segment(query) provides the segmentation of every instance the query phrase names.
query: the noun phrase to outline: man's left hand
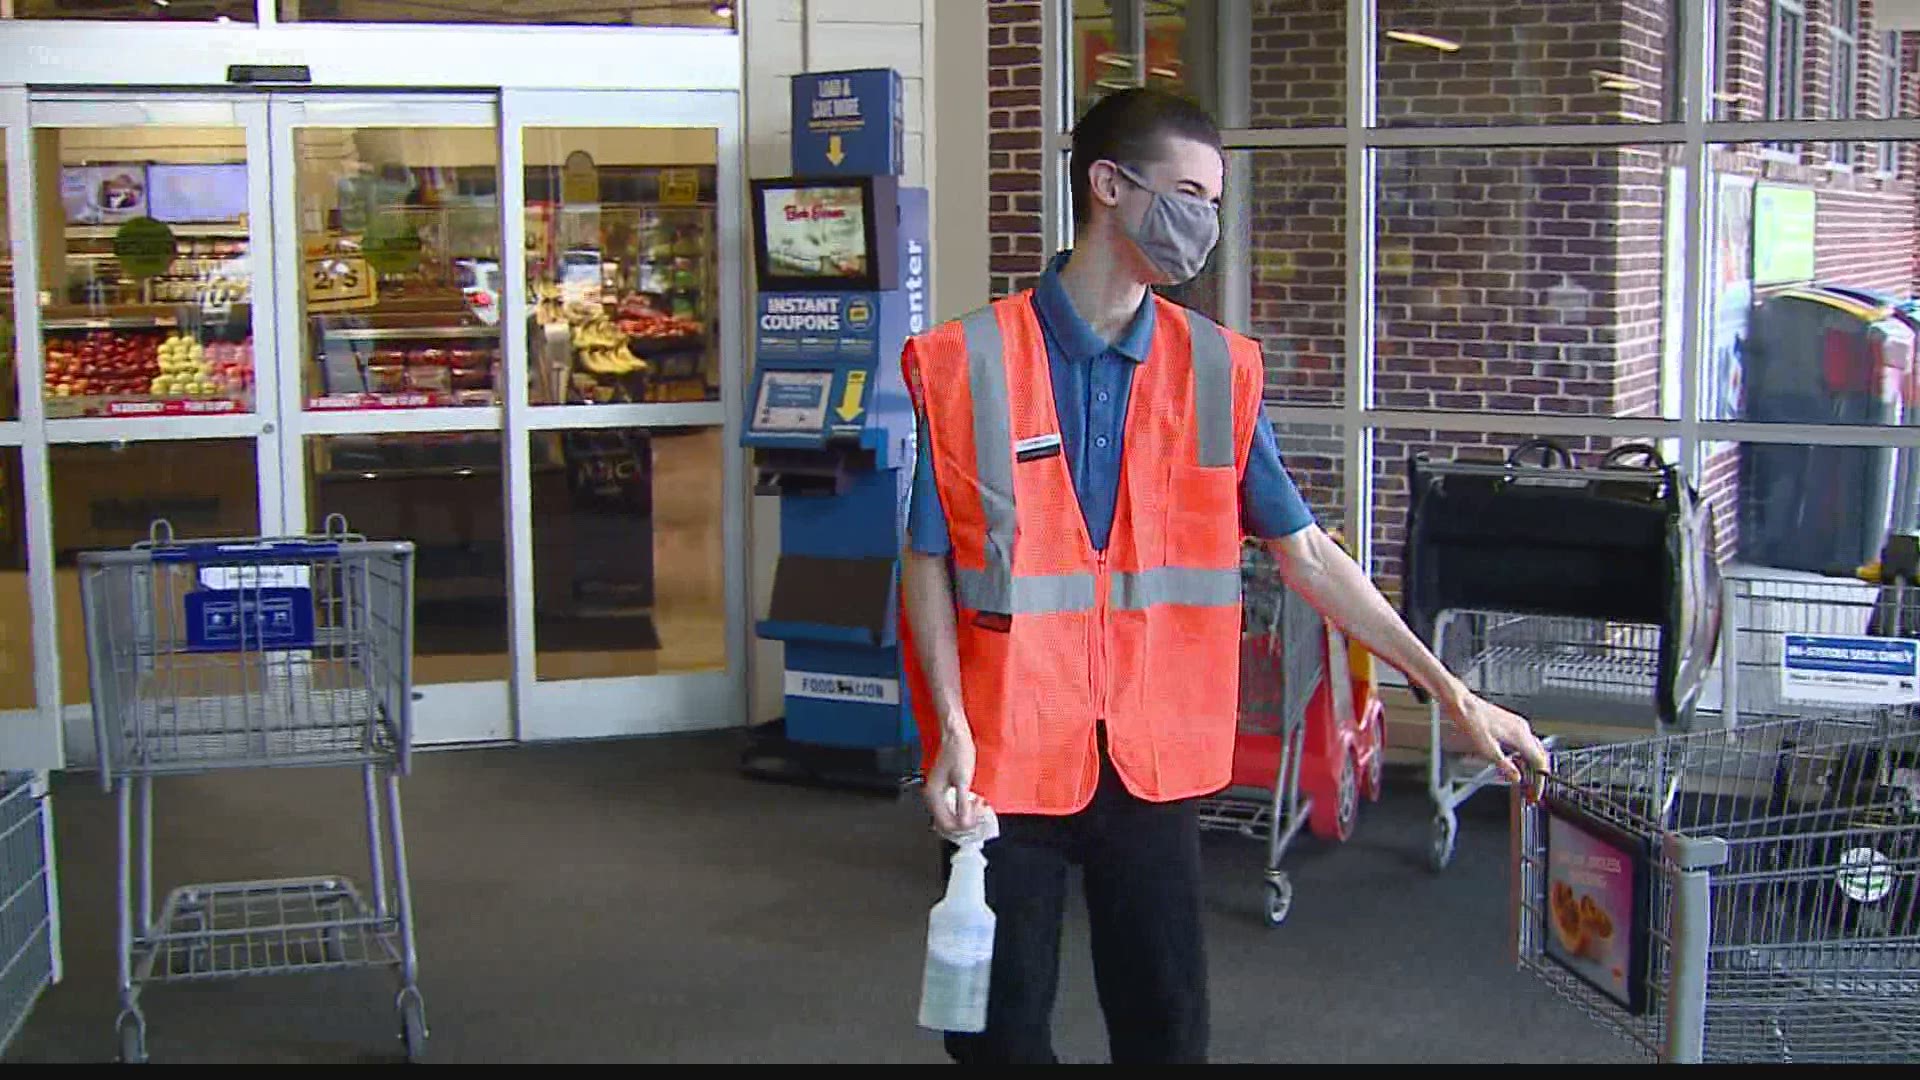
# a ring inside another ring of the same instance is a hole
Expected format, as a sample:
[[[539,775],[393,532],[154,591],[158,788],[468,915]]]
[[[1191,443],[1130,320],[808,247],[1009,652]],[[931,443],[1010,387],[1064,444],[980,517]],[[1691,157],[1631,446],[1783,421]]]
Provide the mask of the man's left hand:
[[[1540,793],[1550,766],[1548,751],[1526,720],[1513,712],[1490,703],[1470,692],[1461,690],[1446,706],[1456,727],[1471,740],[1478,754],[1495,763],[1503,779],[1509,783],[1518,783],[1522,777],[1521,769],[1514,764],[1514,757],[1521,759],[1536,796]]]

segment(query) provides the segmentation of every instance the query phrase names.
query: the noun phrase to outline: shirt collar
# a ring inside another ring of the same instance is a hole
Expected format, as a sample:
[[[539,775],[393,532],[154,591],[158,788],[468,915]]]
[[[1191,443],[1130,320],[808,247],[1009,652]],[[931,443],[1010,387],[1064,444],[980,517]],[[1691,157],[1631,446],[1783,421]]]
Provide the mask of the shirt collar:
[[[1070,360],[1089,362],[1109,350],[1136,362],[1143,362],[1150,352],[1154,327],[1155,306],[1150,292],[1119,338],[1109,346],[1076,311],[1059,278],[1059,273],[1073,253],[1069,249],[1056,255],[1040,278],[1035,288],[1034,301],[1039,317]]]

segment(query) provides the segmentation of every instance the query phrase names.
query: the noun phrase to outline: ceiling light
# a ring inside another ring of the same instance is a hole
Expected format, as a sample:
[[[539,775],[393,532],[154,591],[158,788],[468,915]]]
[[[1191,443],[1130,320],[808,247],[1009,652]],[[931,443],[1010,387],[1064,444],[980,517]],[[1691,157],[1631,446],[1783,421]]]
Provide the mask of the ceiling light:
[[[1625,83],[1632,87],[1639,87],[1644,84],[1626,74],[1604,70],[1597,70],[1592,73],[1595,78],[1611,83]]]
[[[1460,43],[1452,40],[1419,32],[1399,30],[1387,30],[1384,36],[1404,43],[1429,47],[1449,53],[1458,51],[1461,47]]]
[[[711,5],[712,15],[718,19],[731,19],[734,15],[734,5],[726,0],[719,0]]]
[[[1149,69],[1149,74],[1155,77],[1171,80],[1178,80],[1180,76],[1178,71],[1174,69],[1165,67],[1154,67]]]
[[[1131,56],[1124,54],[1110,52],[1100,54],[1096,59],[1097,63],[1111,67],[1126,69],[1131,69],[1133,65]]]
[[[1620,91],[1633,91],[1641,88],[1641,84],[1635,81],[1627,79],[1613,79],[1604,81],[1600,85],[1600,89]]]
[[[152,0],[157,7],[165,8],[170,6],[170,0]]]

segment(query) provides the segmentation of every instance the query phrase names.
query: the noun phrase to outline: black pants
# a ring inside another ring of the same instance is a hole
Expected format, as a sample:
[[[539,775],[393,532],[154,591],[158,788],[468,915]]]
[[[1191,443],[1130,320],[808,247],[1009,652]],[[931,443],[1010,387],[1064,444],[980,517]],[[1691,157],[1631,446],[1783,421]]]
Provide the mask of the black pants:
[[[987,899],[997,918],[986,1031],[978,1034],[946,1034],[947,1052],[960,1064],[1052,1063],[1051,1021],[1058,978],[1062,921],[1069,865],[1083,868],[1097,990],[1108,1031],[1113,1063],[1203,1063],[1209,1042],[1206,968],[1199,913],[1200,854],[1196,808],[1192,802],[1156,804],[1140,800],[1127,791],[1102,752],[1102,776],[1093,803],[1079,814],[1065,817],[1001,816],[999,839],[987,844]]]

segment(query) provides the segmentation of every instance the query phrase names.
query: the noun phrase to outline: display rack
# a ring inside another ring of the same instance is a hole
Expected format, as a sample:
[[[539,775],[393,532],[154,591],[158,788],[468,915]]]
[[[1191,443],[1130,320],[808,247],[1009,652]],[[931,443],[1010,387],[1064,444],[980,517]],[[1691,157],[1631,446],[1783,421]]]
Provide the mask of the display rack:
[[[500,329],[483,325],[441,325],[414,327],[317,327],[318,394],[307,399],[309,409],[394,409],[496,405],[499,401]],[[371,347],[396,342],[462,342],[466,341],[493,343],[463,357],[440,356],[421,364],[410,354],[382,355]]]

